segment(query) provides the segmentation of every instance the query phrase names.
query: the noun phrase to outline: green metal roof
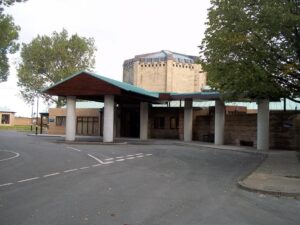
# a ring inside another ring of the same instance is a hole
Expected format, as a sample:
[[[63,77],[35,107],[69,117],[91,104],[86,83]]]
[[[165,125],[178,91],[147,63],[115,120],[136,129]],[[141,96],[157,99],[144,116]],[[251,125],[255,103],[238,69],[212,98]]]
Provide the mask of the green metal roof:
[[[44,92],[60,84],[77,76],[83,73],[87,74],[94,77],[98,79],[106,82],[114,86],[126,91],[135,93],[154,98],[159,98],[159,94],[157,93],[151,92],[146,90],[127,83],[122,82],[115,80],[90,72],[86,71],[80,71],[76,73],[57,83],[41,91]]]

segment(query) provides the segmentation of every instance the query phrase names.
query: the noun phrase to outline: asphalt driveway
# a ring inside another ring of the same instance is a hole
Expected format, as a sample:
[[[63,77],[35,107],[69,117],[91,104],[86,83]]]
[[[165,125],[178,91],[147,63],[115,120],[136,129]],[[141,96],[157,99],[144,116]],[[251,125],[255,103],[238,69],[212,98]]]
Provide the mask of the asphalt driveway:
[[[57,138],[41,137],[34,137],[21,133],[0,131],[0,224],[7,225],[71,225],[78,224],[111,225],[138,225],[155,224],[159,225],[234,224],[299,224],[300,218],[300,201],[292,198],[279,198],[247,192],[238,188],[236,182],[254,169],[261,160],[261,156],[234,152],[228,152],[196,147],[165,145],[72,145],[57,142]]]

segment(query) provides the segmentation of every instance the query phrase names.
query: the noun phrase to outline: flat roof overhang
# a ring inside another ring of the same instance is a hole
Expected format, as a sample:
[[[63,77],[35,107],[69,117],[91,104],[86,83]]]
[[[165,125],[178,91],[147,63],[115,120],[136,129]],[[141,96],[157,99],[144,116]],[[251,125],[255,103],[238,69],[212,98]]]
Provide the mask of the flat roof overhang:
[[[218,92],[194,92],[190,93],[159,93],[159,99],[162,100],[174,101],[179,100],[196,100],[209,101],[220,100],[221,98],[221,94]]]

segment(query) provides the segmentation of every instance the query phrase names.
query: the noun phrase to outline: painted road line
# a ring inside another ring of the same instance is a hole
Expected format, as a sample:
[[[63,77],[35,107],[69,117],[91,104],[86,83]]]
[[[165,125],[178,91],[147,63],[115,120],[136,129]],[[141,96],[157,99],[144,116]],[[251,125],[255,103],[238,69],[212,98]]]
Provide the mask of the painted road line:
[[[135,157],[127,157],[129,158],[125,158],[130,160],[132,159],[135,159]]]
[[[94,159],[98,162],[102,164],[106,164],[98,158],[90,154],[87,155]]]
[[[5,150],[0,150],[1,151],[5,152],[9,152],[15,154],[14,156],[8,158],[0,159],[0,161],[4,161],[19,157],[21,155],[19,153],[11,151]]]
[[[97,167],[103,165],[101,164],[96,164],[92,165],[92,167]]]
[[[81,170],[87,169],[91,167],[86,166],[88,167],[84,167],[78,168]]]
[[[39,179],[39,177],[32,177],[34,178],[30,178],[18,181],[19,183],[26,182],[34,180]]]
[[[126,160],[124,159],[120,159],[116,160],[117,162],[124,161]]]
[[[139,156],[135,156],[138,158],[146,157],[143,155],[137,155]]]
[[[53,176],[61,174],[59,173],[61,172],[58,172],[49,174],[43,176],[44,178]]]
[[[113,158],[108,158],[104,160],[109,161],[114,160],[114,158]]]
[[[69,149],[80,152],[82,151],[79,149],[78,149],[71,147],[66,147]]]
[[[133,157],[135,155],[128,155],[125,157]]]
[[[113,161],[110,161],[102,163],[103,164],[111,164],[115,162]]]
[[[123,156],[118,156],[120,157],[116,157],[116,159],[120,159],[125,157]]]
[[[145,154],[143,153],[139,153],[135,154],[136,156]]]
[[[72,171],[77,171],[79,169],[71,169],[63,171],[65,173],[74,172]]]
[[[1,184],[0,187],[9,186],[13,184],[14,183],[4,183],[6,184]]]
[[[152,154],[146,154],[146,156],[152,156]]]

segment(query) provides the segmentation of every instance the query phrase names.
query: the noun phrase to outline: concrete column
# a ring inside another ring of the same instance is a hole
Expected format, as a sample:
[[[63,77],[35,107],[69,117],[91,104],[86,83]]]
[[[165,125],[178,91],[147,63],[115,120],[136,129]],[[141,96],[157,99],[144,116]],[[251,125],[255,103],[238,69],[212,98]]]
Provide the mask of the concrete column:
[[[265,100],[259,100],[257,104],[258,104],[257,123],[257,149],[260,150],[268,150],[269,148],[269,100],[263,99]]]
[[[192,141],[192,133],[193,119],[193,115],[192,100],[185,100],[184,107],[184,141]]]
[[[215,103],[215,123],[214,140],[214,144],[219,145],[223,145],[224,143],[224,137],[225,119],[225,107],[224,103],[219,100],[216,100]]]
[[[148,138],[148,103],[146,102],[141,102],[140,105],[140,139],[143,140],[147,140]]]
[[[76,97],[74,96],[67,96],[67,107],[66,124],[66,135],[65,140],[68,141],[73,141],[75,140],[76,130]]]
[[[113,142],[114,138],[114,96],[112,95],[105,95],[104,98],[104,115],[103,134],[103,142]]]
[[[114,107],[114,124],[113,133],[113,137],[116,138],[117,136],[117,127],[118,113],[118,109],[116,105]]]

